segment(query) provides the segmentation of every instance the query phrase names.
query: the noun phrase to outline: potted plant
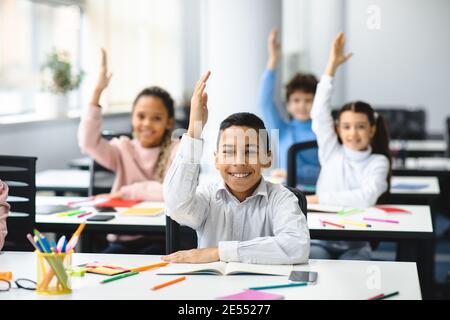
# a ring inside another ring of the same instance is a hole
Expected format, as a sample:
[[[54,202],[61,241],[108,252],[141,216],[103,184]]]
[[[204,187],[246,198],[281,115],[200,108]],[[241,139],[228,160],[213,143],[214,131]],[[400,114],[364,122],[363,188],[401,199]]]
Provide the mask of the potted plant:
[[[84,76],[84,71],[79,71],[78,73],[74,73],[72,67],[69,55],[67,51],[58,51],[55,48],[47,57],[42,67],[44,85],[44,89],[52,94],[52,102],[47,103],[51,111],[50,112],[58,116],[65,115],[69,105],[69,93],[79,87]]]

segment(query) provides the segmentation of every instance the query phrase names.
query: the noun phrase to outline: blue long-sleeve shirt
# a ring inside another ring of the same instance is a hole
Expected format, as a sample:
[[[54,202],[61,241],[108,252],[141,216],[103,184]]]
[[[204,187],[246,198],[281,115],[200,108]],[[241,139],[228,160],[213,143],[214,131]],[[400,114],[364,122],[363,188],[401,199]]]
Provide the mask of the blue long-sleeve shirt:
[[[294,119],[288,121],[282,118],[277,108],[275,101],[275,94],[276,74],[274,70],[265,70],[262,77],[259,99],[259,104],[266,124],[269,129],[279,129],[279,164],[281,168],[287,169],[287,156],[289,147],[295,143],[316,140],[316,137],[312,129],[312,124],[311,120],[305,121],[301,121]],[[308,149],[297,153],[297,183],[307,185],[315,185],[319,174],[320,168],[317,149]]]

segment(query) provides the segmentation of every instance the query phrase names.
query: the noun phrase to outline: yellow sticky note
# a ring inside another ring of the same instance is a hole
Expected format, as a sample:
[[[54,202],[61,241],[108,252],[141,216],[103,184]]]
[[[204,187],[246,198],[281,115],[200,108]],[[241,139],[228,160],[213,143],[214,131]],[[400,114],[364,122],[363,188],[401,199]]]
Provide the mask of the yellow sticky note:
[[[124,215],[128,215],[145,216],[154,216],[163,213],[164,209],[165,208],[130,208],[125,211],[121,213]]]

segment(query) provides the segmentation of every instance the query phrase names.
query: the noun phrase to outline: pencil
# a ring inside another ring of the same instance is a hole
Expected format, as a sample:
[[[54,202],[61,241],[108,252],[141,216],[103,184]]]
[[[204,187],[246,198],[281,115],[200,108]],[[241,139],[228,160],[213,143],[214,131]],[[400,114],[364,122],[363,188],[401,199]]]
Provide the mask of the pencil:
[[[338,224],[334,223],[324,220],[320,220],[320,221],[323,225],[327,224],[333,226],[344,229],[345,227],[345,226]]]
[[[351,225],[359,227],[366,227],[370,228],[372,226],[369,224],[365,223],[361,223],[350,221],[342,221],[341,223],[344,225]]]
[[[145,271],[156,268],[167,266],[170,263],[168,262],[160,262],[162,263],[158,263],[150,265],[133,268],[130,269],[130,271],[135,272],[140,272]]]
[[[186,277],[184,276],[177,278],[173,280],[166,282],[155,286],[150,290],[154,290],[154,291],[171,285],[182,281],[186,279]]]
[[[382,293],[380,294],[379,294],[375,296],[368,298],[368,300],[375,300],[384,296],[384,294]]]
[[[393,223],[398,224],[399,222],[398,220],[394,220],[382,219],[374,218],[364,217],[363,220],[368,221],[382,222],[389,223]]]
[[[264,286],[256,287],[252,287],[247,290],[262,290],[271,289],[284,288],[291,287],[306,286],[307,284],[307,282],[300,282],[298,283],[293,283],[278,285]]]
[[[375,300],[383,300],[388,298],[399,294],[399,291],[398,291],[385,295],[382,296],[374,299]]]
[[[103,284],[107,283],[124,278],[138,274],[140,274],[137,272],[130,272],[126,273],[113,277],[103,280],[99,283]]]

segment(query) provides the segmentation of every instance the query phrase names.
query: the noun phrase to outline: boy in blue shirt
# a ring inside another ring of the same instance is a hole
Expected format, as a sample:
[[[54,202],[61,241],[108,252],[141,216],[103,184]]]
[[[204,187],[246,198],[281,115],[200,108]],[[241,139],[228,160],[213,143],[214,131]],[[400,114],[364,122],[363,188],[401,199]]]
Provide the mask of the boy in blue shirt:
[[[296,74],[289,82],[286,86],[286,98],[287,102],[286,109],[290,118],[289,120],[284,119],[280,114],[275,102],[274,92],[276,83],[276,68],[280,54],[280,45],[277,40],[277,30],[275,29],[269,34],[268,46],[269,57],[266,70],[263,75],[260,89],[259,104],[265,121],[270,129],[279,129],[279,157],[281,170],[274,170],[273,175],[285,178],[287,166],[287,155],[289,147],[296,143],[316,140],[316,137],[312,129],[310,113],[318,81],[313,74]],[[297,153],[297,183],[304,185],[315,185],[320,171],[317,149],[310,149]]]

